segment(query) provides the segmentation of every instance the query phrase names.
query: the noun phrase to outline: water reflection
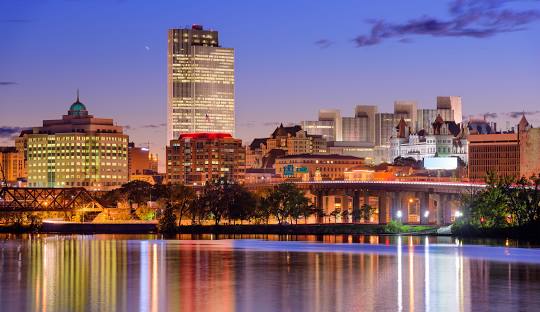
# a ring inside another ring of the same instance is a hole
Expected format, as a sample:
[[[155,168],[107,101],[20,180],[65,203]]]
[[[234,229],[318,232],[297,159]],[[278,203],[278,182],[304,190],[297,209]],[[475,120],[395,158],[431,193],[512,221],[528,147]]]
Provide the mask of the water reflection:
[[[312,242],[274,242],[246,240],[159,240],[154,237],[105,236],[43,236],[5,237],[0,243],[0,310],[13,311],[168,311],[407,311],[480,311],[495,307],[500,310],[525,311],[540,304],[540,265],[536,263],[505,262],[500,260],[498,254],[511,256],[524,251],[527,257],[540,257],[540,251],[532,249],[517,250],[509,247],[493,247],[457,246],[450,240],[440,241],[424,237],[316,237],[313,241],[349,243],[355,241],[362,244],[319,244]],[[480,257],[478,253],[495,256]]]

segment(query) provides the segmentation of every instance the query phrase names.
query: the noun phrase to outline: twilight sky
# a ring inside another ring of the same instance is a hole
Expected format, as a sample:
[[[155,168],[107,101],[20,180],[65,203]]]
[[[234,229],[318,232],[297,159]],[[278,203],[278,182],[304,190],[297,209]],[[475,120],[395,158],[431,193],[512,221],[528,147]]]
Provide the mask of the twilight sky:
[[[99,117],[113,117],[118,124],[129,126],[127,132],[135,143],[150,142],[153,150],[163,159],[166,140],[166,29],[197,23],[219,31],[222,46],[236,48],[236,98],[237,136],[245,140],[268,135],[279,122],[288,123],[315,119],[319,108],[340,108],[343,115],[351,115],[356,104],[377,104],[382,112],[391,111],[396,99],[417,100],[420,107],[432,108],[437,95],[462,95],[465,115],[482,115],[488,113],[505,128],[506,122],[515,123],[515,112],[525,111],[533,124],[540,125],[540,0],[526,0],[380,1],[246,1],[166,1],[120,0],[116,1],[2,0],[0,4],[0,144],[8,144],[17,127],[39,126],[43,119],[59,118],[74,100],[76,89],[80,87],[81,99],[91,113]]]

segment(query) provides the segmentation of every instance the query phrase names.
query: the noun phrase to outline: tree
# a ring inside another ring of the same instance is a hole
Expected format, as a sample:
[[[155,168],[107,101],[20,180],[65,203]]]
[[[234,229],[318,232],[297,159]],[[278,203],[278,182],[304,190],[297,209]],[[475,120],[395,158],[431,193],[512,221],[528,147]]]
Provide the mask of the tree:
[[[331,212],[330,215],[332,217],[334,217],[335,223],[337,223],[337,219],[341,214],[341,209],[337,208]]]
[[[368,204],[363,204],[360,210],[360,216],[364,221],[365,223],[369,222],[371,217],[375,211],[376,209],[370,205]]]
[[[167,186],[167,191],[162,191],[163,195],[167,195],[170,197],[168,199],[169,203],[172,207],[173,211],[177,214],[178,218],[178,224],[180,225],[182,221],[183,216],[189,212],[192,204],[195,198],[195,193],[192,188],[181,184],[171,184]]]
[[[256,223],[261,223],[268,224],[271,216],[272,215],[271,210],[271,204],[269,200],[268,199],[269,194],[270,193],[266,192],[261,194],[261,193],[253,195],[255,196],[255,198],[256,204],[253,212],[253,216],[252,216]]]
[[[135,180],[125,184],[120,188],[120,192],[126,194],[127,199],[130,203],[136,203],[139,205],[144,204],[151,199],[152,186],[149,182]]]
[[[238,184],[234,184],[229,187],[225,196],[230,198],[227,201],[228,205],[225,212],[228,220],[235,222],[236,220],[240,220],[241,224],[243,220],[248,220],[254,216],[254,212],[256,205],[256,201],[254,197],[246,188]]]
[[[176,217],[174,213],[172,205],[168,204],[167,204],[160,219],[159,218],[158,227],[158,231],[161,233],[169,234],[176,233]]]
[[[293,184],[289,183],[281,183],[274,188],[263,200],[265,205],[269,208],[271,212],[276,218],[280,224],[288,218],[297,222],[298,218],[308,212],[305,211],[310,209],[309,202],[302,192]]]

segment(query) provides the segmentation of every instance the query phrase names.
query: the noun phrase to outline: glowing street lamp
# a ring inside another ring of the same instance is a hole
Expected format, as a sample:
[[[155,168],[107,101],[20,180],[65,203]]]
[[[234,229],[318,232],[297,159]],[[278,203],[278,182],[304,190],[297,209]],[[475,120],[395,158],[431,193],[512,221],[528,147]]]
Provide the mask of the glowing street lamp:
[[[402,211],[400,210],[398,210],[396,214],[396,215],[400,222],[401,222],[402,215]]]
[[[429,216],[429,210],[426,210],[424,213],[424,217],[427,219]]]
[[[456,211],[455,214],[455,218],[458,218],[463,216],[463,213],[460,211]]]

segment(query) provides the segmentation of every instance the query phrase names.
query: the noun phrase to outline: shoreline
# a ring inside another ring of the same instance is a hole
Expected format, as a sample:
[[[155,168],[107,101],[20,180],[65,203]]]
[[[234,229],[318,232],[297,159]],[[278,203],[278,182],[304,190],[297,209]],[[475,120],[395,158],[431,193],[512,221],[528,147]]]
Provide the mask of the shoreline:
[[[341,224],[289,224],[285,225],[275,224],[259,224],[255,225],[251,224],[239,225],[184,225],[176,227],[176,233],[171,234],[267,234],[290,235],[437,235],[436,231],[437,227],[431,226],[407,226],[408,231],[398,233],[386,231],[386,225],[372,224]],[[157,223],[153,222],[141,223],[91,223],[61,222],[45,223],[38,229],[25,226],[0,226],[0,233],[33,233],[86,234],[142,234],[157,233]]]

